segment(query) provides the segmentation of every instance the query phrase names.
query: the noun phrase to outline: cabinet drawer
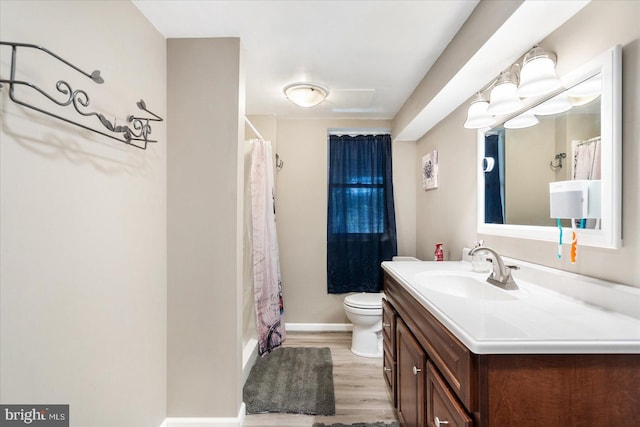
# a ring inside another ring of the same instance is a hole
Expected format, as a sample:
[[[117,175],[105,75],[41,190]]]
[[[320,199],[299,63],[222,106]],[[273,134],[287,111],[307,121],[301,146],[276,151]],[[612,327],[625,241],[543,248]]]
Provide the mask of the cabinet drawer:
[[[421,330],[425,337],[424,342],[425,348],[433,362],[438,368],[458,397],[471,409],[473,405],[469,394],[472,387],[472,361],[471,352],[459,341],[438,321],[429,313],[425,312],[423,316],[428,320],[422,326]]]
[[[396,329],[396,324],[397,314],[393,308],[386,299],[382,298],[382,315],[383,337],[383,342],[389,351],[394,362],[396,358],[396,347],[395,343]]]
[[[453,393],[449,389],[444,380],[440,375],[431,362],[427,362],[427,389],[426,393],[427,399],[427,425],[430,427],[473,427],[473,422],[462,405],[457,400]]]
[[[397,365],[395,361],[388,352],[386,347],[384,351],[383,368],[383,373],[385,380],[393,398],[393,406],[397,408],[397,396],[396,392],[397,380],[396,373]]]

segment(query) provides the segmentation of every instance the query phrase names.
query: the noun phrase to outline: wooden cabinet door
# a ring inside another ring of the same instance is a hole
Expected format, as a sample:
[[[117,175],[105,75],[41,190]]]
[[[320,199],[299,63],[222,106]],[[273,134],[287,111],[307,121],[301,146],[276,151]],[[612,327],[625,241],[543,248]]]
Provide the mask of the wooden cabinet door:
[[[426,375],[426,355],[403,321],[398,319],[396,328],[397,350],[397,381],[398,403],[398,416],[403,427],[426,427],[426,401],[425,397]]]

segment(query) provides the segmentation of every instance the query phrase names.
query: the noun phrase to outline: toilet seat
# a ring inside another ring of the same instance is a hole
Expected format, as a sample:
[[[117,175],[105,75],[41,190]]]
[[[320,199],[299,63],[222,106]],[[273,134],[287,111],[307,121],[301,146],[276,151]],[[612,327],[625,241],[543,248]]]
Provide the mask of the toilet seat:
[[[344,305],[347,306],[358,309],[363,309],[380,310],[382,307],[382,298],[384,297],[384,293],[380,292],[381,293],[360,293],[347,296],[344,300]]]

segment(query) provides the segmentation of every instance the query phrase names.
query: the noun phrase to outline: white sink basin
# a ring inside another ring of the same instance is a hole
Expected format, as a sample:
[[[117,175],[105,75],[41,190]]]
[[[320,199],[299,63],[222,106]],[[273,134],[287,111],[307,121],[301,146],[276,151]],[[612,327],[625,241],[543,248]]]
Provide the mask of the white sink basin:
[[[431,271],[416,274],[417,290],[429,293],[434,292],[445,295],[458,298],[481,300],[504,301],[519,299],[511,292],[519,292],[517,291],[508,291],[499,288],[486,282],[486,276],[479,276],[475,274],[451,271]]]

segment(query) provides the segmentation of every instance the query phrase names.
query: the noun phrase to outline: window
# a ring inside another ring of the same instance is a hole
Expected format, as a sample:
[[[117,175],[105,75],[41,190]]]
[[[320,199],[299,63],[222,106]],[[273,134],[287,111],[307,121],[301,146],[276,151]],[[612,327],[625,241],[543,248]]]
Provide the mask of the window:
[[[392,177],[391,140],[390,135],[331,136],[329,141],[328,219],[327,226],[327,257],[328,289],[330,293],[339,293],[356,291],[377,292],[382,288],[382,271],[380,265],[382,261],[391,259],[397,252]]]
[[[344,233],[350,234],[365,233],[383,233],[385,224],[384,206],[384,189],[381,184],[367,183],[357,181],[343,184],[330,184],[330,192],[331,202],[334,206],[333,214],[330,219],[331,225],[331,232],[335,234]]]

